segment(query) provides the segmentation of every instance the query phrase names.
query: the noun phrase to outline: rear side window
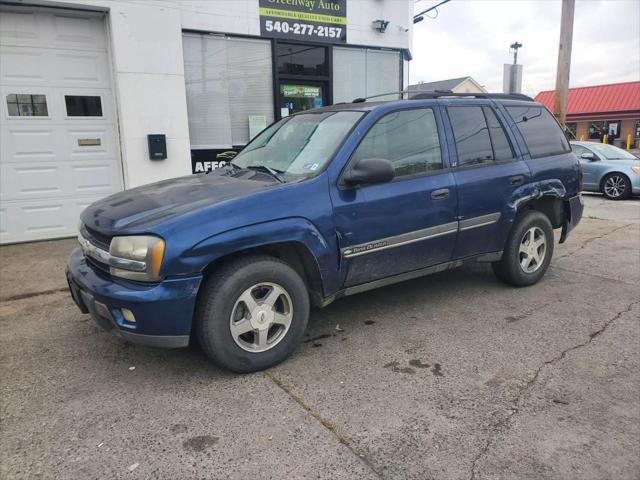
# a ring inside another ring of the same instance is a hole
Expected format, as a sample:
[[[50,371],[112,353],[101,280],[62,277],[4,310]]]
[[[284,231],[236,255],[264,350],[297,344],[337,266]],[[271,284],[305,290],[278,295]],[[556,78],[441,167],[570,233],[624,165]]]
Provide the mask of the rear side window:
[[[564,134],[556,121],[546,108],[534,106],[519,106],[517,107],[506,107],[507,111],[514,121],[522,134],[527,145],[530,153],[533,158],[558,154],[569,152],[571,150]]]
[[[493,161],[493,153],[489,131],[481,106],[473,107],[461,106],[459,107],[448,107],[447,109],[452,126],[456,145],[458,160],[458,166],[480,164]]]
[[[514,158],[514,154],[510,143],[501,124],[493,110],[489,107],[483,107],[483,109],[489,128],[494,154],[494,159],[497,161],[507,161]]]
[[[405,177],[442,169],[442,162],[439,139],[435,117],[432,108],[424,108],[399,111],[387,114],[377,121],[367,133],[354,154],[354,160],[358,161],[367,158],[385,158],[393,163],[396,178]]]

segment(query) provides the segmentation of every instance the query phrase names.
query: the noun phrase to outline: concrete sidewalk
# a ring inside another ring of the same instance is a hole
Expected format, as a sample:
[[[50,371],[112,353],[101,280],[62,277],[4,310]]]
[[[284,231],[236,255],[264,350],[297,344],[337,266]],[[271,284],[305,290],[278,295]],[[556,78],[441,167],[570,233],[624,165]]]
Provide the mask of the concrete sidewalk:
[[[640,225],[640,201],[602,202],[601,197],[588,195],[584,220],[565,245],[557,245],[552,266],[542,283],[520,290],[497,283],[487,265],[475,265],[350,297],[313,312],[306,340],[289,361],[266,372],[240,376],[218,370],[196,349],[167,351],[126,345],[102,331],[78,311],[65,290],[63,266],[76,240],[0,247],[0,317],[0,354],[1,396],[0,478],[18,479],[51,478],[64,479],[91,478],[340,479],[634,479],[640,470]]]

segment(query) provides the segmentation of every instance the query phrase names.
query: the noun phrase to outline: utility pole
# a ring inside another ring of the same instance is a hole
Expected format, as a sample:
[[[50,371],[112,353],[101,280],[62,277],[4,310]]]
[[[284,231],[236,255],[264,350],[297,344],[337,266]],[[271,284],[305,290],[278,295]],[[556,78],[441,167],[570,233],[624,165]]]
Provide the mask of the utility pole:
[[[561,23],[557,70],[556,83],[554,99],[554,113],[561,125],[565,125],[568,96],[568,90],[570,71],[574,14],[575,0],[562,0]]]

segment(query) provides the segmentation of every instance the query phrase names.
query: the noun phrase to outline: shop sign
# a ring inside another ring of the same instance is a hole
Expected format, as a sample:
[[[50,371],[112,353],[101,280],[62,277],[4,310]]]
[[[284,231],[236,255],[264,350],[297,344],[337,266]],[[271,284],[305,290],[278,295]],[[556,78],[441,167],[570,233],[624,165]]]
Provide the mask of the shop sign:
[[[347,25],[346,10],[347,0],[259,0],[260,27],[262,36],[267,37],[330,43],[346,43],[346,29]]]
[[[283,96],[288,97],[302,98],[307,97],[321,97],[320,87],[300,85],[292,85],[286,84],[281,86]]]
[[[203,173],[223,167],[227,165],[243,147],[240,146],[227,149],[213,149],[191,150],[192,173]]]

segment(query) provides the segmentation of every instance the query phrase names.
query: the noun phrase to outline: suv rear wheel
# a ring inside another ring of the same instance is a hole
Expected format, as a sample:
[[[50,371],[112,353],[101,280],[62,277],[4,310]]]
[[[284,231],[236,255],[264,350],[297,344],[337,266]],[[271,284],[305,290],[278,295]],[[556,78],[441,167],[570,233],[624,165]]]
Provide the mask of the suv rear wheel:
[[[537,211],[530,210],[519,214],[508,238],[500,261],[492,263],[493,270],[497,277],[506,283],[518,286],[527,286],[537,283],[544,275],[550,263],[554,248],[554,240],[552,226],[547,216]]]
[[[219,365],[236,372],[249,372],[266,369],[281,362],[289,356],[300,342],[305,331],[309,315],[309,296],[304,282],[297,272],[287,264],[273,257],[254,255],[227,264],[208,278],[201,291],[195,316],[195,333],[205,353]]]

